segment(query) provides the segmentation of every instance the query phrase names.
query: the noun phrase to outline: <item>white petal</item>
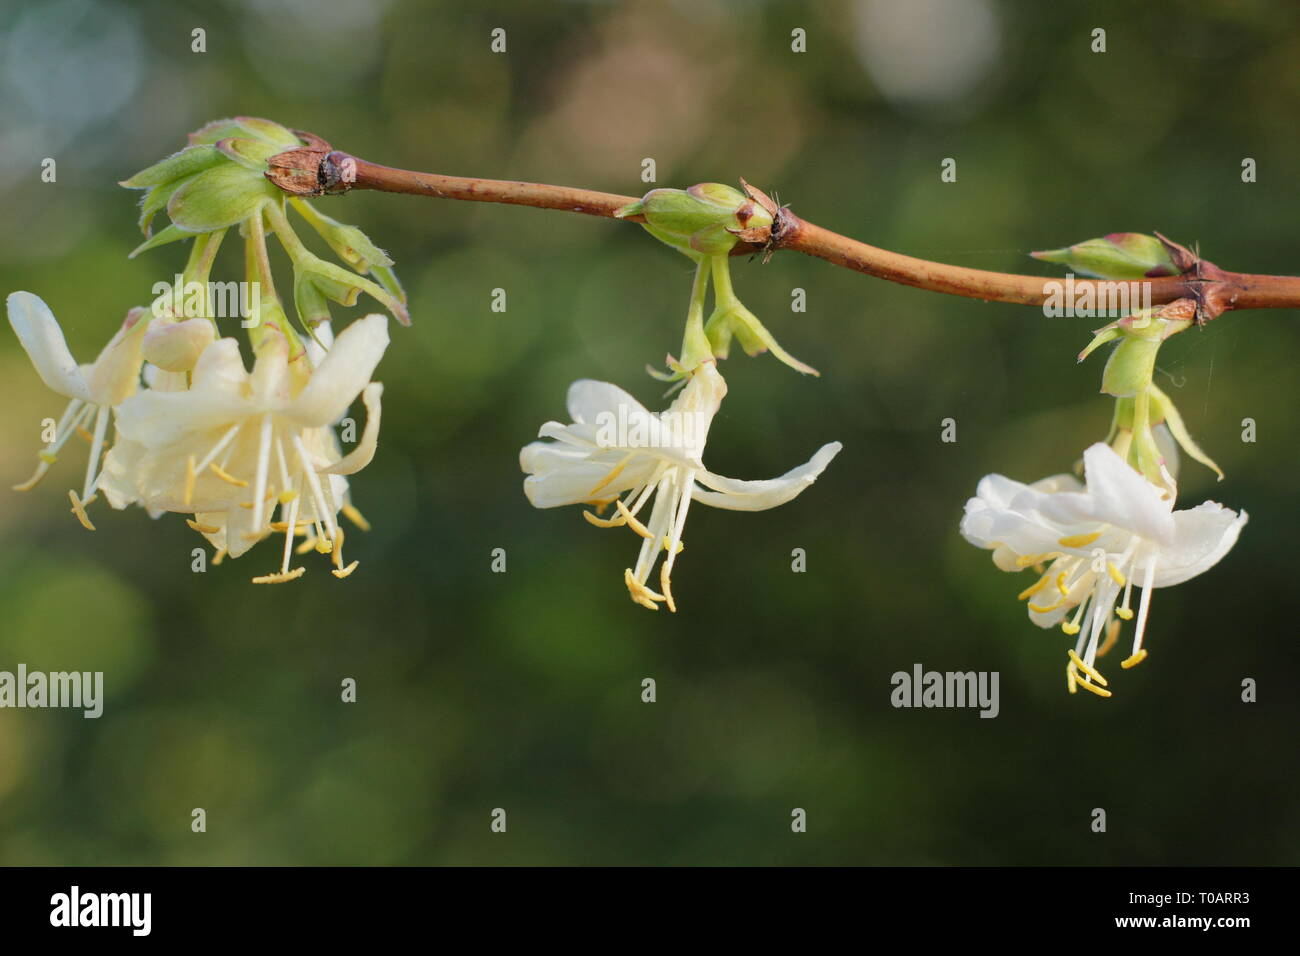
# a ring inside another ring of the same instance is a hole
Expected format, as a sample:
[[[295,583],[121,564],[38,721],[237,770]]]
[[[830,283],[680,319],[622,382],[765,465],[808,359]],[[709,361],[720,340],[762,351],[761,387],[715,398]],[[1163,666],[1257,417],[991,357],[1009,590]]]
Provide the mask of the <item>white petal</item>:
[[[368,465],[373,459],[377,446],[381,417],[381,398],[383,387],[381,383],[371,383],[362,390],[362,399],[366,409],[367,417],[362,435],[356,447],[345,456],[328,467],[321,469],[322,473],[336,475],[348,475],[356,473]]]
[[[370,380],[389,342],[386,315],[372,314],[353,322],[339,335],[323,361],[313,372],[302,392],[284,410],[285,415],[309,427],[319,427],[330,424],[340,418]]]
[[[775,479],[748,481],[727,478],[705,471],[700,471],[697,476],[700,483],[714,490],[709,492],[695,487],[692,494],[695,500],[713,507],[730,510],[753,511],[769,509],[789,501],[814,482],[843,446],[840,442],[833,442],[825,445],[806,463]]]
[[[69,350],[60,327],[46,304],[38,297],[30,293],[21,291],[10,294],[6,300],[9,321],[42,380],[51,389],[64,397],[91,400],[89,386]]]
[[[1181,583],[1207,570],[1221,560],[1234,545],[1248,517],[1244,511],[1239,514],[1217,503],[1207,501],[1194,508],[1178,511],[1172,516],[1175,526],[1173,542],[1159,551],[1154,582],[1154,587],[1167,587]],[[1133,573],[1138,583],[1143,580],[1146,561],[1139,561]]]
[[[101,406],[114,407],[137,390],[142,363],[142,343],[152,318],[144,308],[131,309],[123,325],[86,371],[86,378],[94,401]]]
[[[610,383],[586,379],[576,381],[568,388],[567,405],[570,416],[575,423],[596,424],[601,413],[617,415],[621,406],[629,416],[650,414],[645,407],[626,391]]]
[[[1161,492],[1133,469],[1112,449],[1103,443],[1096,443],[1084,452],[1086,491],[1082,493],[1053,495],[1042,507],[1043,514],[1050,519],[1066,524],[1106,523],[1129,531],[1149,540],[1166,543],[1172,540],[1174,526],[1171,516],[1172,500],[1161,497]]]

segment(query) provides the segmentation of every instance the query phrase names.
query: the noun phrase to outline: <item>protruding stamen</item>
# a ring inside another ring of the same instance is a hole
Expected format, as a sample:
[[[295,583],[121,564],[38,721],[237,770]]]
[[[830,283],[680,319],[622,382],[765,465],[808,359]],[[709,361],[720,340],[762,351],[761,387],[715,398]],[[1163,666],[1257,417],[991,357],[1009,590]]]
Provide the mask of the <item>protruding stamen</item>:
[[[217,534],[222,530],[220,527],[211,525],[201,524],[195,520],[186,518],[186,523],[191,529],[202,534]]]
[[[1077,686],[1081,687],[1100,697],[1110,698],[1113,693],[1091,682],[1082,680],[1077,680]]]
[[[259,436],[258,454],[253,495],[253,507],[252,524],[254,528],[261,529],[264,513],[264,498],[266,494],[273,430],[272,415],[268,412],[263,415]]]
[[[1117,620],[1113,620],[1108,623],[1106,637],[1098,651],[1096,656],[1100,658],[1106,655],[1117,641],[1119,634],[1121,622]]]
[[[1073,649],[1069,649],[1068,655],[1078,669],[1104,687],[1109,685],[1104,676],[1093,667],[1085,662]]]
[[[110,417],[110,409],[106,407],[99,407],[96,415],[94,436],[91,442],[91,448],[88,460],[82,499],[89,500],[94,492],[97,484],[98,470],[106,432]]]
[[[621,500],[614,503],[620,515],[631,529],[640,536],[646,539],[653,540],[654,536],[634,515]]]
[[[297,528],[297,517],[300,503],[299,498],[295,495],[288,504],[288,512],[284,522],[285,530],[285,542],[283,551],[281,573],[288,573],[293,543]]]
[[[291,571],[285,572],[279,572],[252,578],[252,583],[257,584],[268,584],[285,583],[299,578],[305,574],[305,568],[301,566]]]
[[[1118,587],[1125,587],[1127,582],[1125,577],[1115,565],[1113,562],[1107,562],[1107,571],[1110,577]]]
[[[637,579],[629,567],[625,572],[624,580],[633,601],[652,610],[658,610],[658,602],[666,600],[665,596],[650,589],[642,582]]]
[[[72,506],[71,511],[76,516],[83,527],[90,531],[96,531],[95,527],[91,522],[86,513],[84,506],[92,502],[94,498],[88,498],[83,502],[71,488],[68,493]]]
[[[1141,663],[1148,655],[1148,651],[1144,648],[1139,650],[1128,658],[1121,662],[1122,669],[1130,669]]]
[[[1141,649],[1149,608],[1151,593],[1154,580],[1156,562],[1153,556],[1148,560],[1135,628],[1135,637],[1131,656],[1136,656]]]
[[[342,513],[357,527],[363,531],[371,531],[371,525],[358,510],[349,502],[345,502],[341,509]]]
[[[590,512],[585,510],[582,512],[584,519],[597,528],[608,528],[621,527],[626,524],[626,519],[621,515],[609,519],[601,518]]]
[[[342,579],[347,577],[356,569],[359,564],[359,560],[354,559],[347,567],[332,569],[331,572],[336,578]]]

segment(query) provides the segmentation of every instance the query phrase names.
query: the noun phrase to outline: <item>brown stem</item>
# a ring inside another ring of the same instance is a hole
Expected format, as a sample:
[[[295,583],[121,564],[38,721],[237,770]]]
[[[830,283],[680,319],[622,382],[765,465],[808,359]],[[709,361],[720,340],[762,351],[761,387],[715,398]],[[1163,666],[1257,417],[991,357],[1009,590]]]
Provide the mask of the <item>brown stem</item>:
[[[462,177],[404,170],[376,164],[332,149],[320,138],[301,133],[310,145],[272,157],[267,178],[292,195],[338,194],[356,188],[457,200],[513,204],[614,218],[617,210],[640,198],[549,184]],[[748,229],[734,253],[788,249],[823,259],[841,267],[909,286],[981,300],[1041,306],[1058,290],[1062,279],[981,270],[919,259],[875,247],[801,219],[785,207],[777,209],[765,195],[746,184],[745,188],[775,214],[774,225],[760,236]],[[1200,259],[1181,276],[1148,278],[1153,304],[1161,305],[1185,298],[1196,302],[1199,322],[1208,321],[1229,310],[1300,307],[1300,277],[1230,273]],[[1094,294],[1103,295],[1115,284],[1107,280],[1074,279],[1077,294],[1091,287]],[[626,221],[643,222],[643,216],[627,216]]]

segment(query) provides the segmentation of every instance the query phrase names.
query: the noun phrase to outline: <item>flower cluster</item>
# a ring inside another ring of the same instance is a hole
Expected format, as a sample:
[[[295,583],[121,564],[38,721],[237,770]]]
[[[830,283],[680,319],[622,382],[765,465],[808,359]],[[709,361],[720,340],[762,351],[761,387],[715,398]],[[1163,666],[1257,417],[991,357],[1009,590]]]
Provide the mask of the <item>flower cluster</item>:
[[[286,536],[279,571],[254,578],[257,584],[293,580],[305,570],[290,567],[294,551],[330,553],[336,577],[346,577],[357,565],[344,563],[340,513],[364,528],[366,522],[350,502],[347,478],[369,464],[377,446],[382,386],[370,380],[388,342],[387,318],[376,313],[353,322],[334,340],[328,302],[353,305],[363,291],[384,305],[400,322],[409,323],[405,299],[389,258],[359,230],[325,216],[300,197],[288,198],[265,178],[271,158],[310,140],[268,120],[239,117],[208,124],[191,135],[189,146],[124,181],[123,186],[144,190],[139,224],[147,238],[133,255],[180,240],[192,243],[185,271],[155,285],[152,306],[133,310],[94,363],[78,366],[50,309],[35,294],[17,291],[7,299],[9,321],[44,382],[70,402],[48,435],[34,476],[17,488],[27,491],[44,476],[72,435],[81,434],[91,445],[82,490],[69,492],[73,512],[87,529],[95,530],[86,508],[102,493],[113,508],[141,505],[152,515],[178,512],[217,549],[215,561],[241,555],[261,539],[280,531]],[[275,288],[265,239],[274,234],[292,261],[297,329],[291,324]],[[233,229],[244,239],[244,282],[213,282],[210,275],[223,238]],[[325,261],[307,250],[286,217],[290,205],[349,268]],[[366,407],[367,423],[354,448],[344,454],[335,426],[359,396]],[[238,340],[219,331],[223,319],[237,319],[253,350],[252,371],[247,371]],[[154,233],[151,223],[164,210],[171,223]]]
[[[306,538],[296,549],[331,553],[336,577],[346,577],[357,565],[343,563],[340,512],[364,527],[364,520],[350,502],[347,478],[369,464],[377,447],[382,386],[370,379],[388,343],[387,318],[377,313],[353,322],[331,343],[327,325],[317,330],[329,348],[312,341],[304,346],[270,322],[260,327],[252,373],[246,371],[236,338],[217,338],[207,319],[177,323],[135,308],[93,364],[78,365],[70,353],[59,325],[44,301],[29,292],[15,292],[6,300],[10,323],[44,383],[69,401],[31,478],[17,489],[31,489],[46,473],[69,438],[80,433],[91,443],[82,491],[69,490],[73,512],[88,530],[96,530],[85,509],[102,493],[114,509],[139,504],[154,516],[170,511],[190,515],[189,524],[217,549],[218,558],[237,557],[275,531],[286,535],[280,571],[253,579],[258,583],[286,581],[302,575],[304,568],[289,569],[296,535]],[[367,410],[366,426],[355,448],[344,455],[333,427],[359,395]]]

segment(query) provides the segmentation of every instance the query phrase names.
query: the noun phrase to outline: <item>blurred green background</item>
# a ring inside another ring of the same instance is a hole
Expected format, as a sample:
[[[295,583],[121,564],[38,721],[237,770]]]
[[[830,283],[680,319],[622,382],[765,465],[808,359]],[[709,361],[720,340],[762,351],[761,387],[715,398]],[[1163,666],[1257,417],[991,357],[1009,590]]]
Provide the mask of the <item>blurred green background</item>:
[[[1297,323],[1294,311],[1230,314],[1164,348],[1159,379],[1228,480],[1185,462],[1183,504],[1214,498],[1252,514],[1238,545],[1212,573],[1154,596],[1146,665],[1112,675],[1113,700],[1064,693],[1065,636],[1032,627],[1014,596],[1023,586],[957,535],[962,505],[988,471],[1028,480],[1064,470],[1109,426],[1110,401],[1096,394],[1103,360],[1073,361],[1097,322],[896,287],[791,253],[735,266],[736,288],[788,349],[823,372],[803,379],[768,357],[725,362],[731,390],[710,435],[709,466],[734,477],[777,476],[835,438],[845,451],[796,502],[757,516],[694,508],[675,577],[678,615],[636,608],[620,582],[638,539],[589,527],[575,509],[535,512],[523,497],[516,455],[581,376],[615,380],[655,407],[662,388],[642,371],[678,345],[690,278],[687,261],[633,227],[554,213],[359,192],[321,205],[390,251],[409,292],[414,327],[398,329],[377,376],[386,384],[381,451],[353,489],[374,530],[348,539],[359,572],[338,582],[318,559],[296,584],[254,588],[248,579],[279,564],[274,543],[195,575],[184,520],[94,507],[94,535],[69,516],[64,490],[81,482],[75,454],[26,496],[7,490],[31,471],[41,418],[60,413],[7,328],[0,332],[0,668],[105,670],[105,713],[0,710],[0,863],[269,864],[1293,864],[1298,861],[1295,652]],[[295,0],[141,3],[29,0],[0,7],[0,290],[30,289],[50,303],[83,362],[185,257],[176,244],[132,260],[136,195],[113,184],[182,145],[187,131],[226,114],[265,115],[388,165],[642,193],[641,160],[654,157],[660,186],[747,177],[815,222],[898,251],[973,267],[1051,274],[1026,253],[1118,230],[1163,231],[1231,270],[1299,273],[1300,7],[1286,2],[1022,4],[982,0],[796,3],[308,3]],[[913,666],[1001,672],[1001,715],[890,708],[890,675]],[[958,443],[939,442],[941,418],[957,418]],[[508,810],[508,835],[488,831],[494,807]],[[1108,833],[1089,832],[1092,807],[1108,810]],[[808,833],[790,833],[791,808],[807,809]],[[1259,681],[1259,703],[1239,701],[1244,677]],[[208,833],[190,832],[191,808],[207,809]],[[1241,183],[1242,157],[1258,160],[1258,183]],[[340,703],[342,678],[358,680],[358,702]],[[489,51],[492,28],[506,28],[508,53]],[[39,182],[45,156],[57,158],[57,184]],[[642,678],[657,680],[658,703],[640,702]],[[942,158],[957,159],[958,182],[940,182]],[[507,549],[508,573],[490,572],[492,549]],[[1108,30],[1105,55],[1088,50],[1096,26]],[[807,313],[790,312],[791,289],[807,290]],[[791,573],[791,549],[807,550],[808,572]],[[191,53],[192,28],[207,30],[207,53]],[[790,52],[793,28],[806,29],[808,53]],[[1244,417],[1258,421],[1258,442],[1240,441]],[[508,290],[508,312],[489,310],[496,287]],[[217,278],[238,278],[236,260],[223,255]]]

